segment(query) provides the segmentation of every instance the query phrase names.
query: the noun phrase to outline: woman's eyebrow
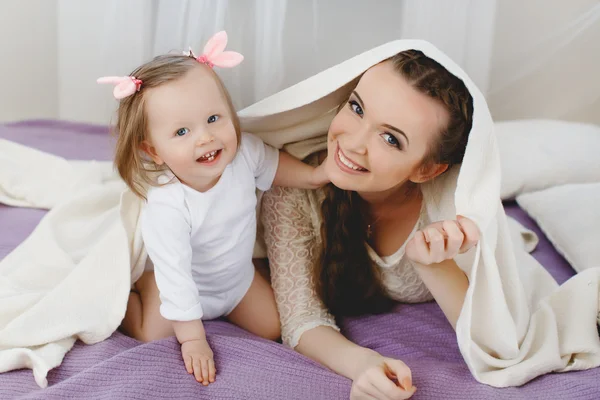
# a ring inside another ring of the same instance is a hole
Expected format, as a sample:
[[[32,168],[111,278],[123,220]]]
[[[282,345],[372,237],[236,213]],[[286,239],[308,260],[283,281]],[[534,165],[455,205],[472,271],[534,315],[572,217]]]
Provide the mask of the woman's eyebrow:
[[[366,112],[366,108],[363,101],[359,95],[356,91],[355,89],[352,93],[356,96],[359,101],[360,104],[364,111],[365,110]]]
[[[401,130],[400,129],[388,124],[383,124],[382,126],[394,131],[402,135],[405,139],[407,143],[408,146],[409,144],[409,140],[406,134]],[[352,93],[356,96],[360,104],[364,111],[366,111],[366,107],[363,100],[362,100],[360,96],[356,90],[355,89]]]
[[[403,136],[407,142],[407,145],[409,145],[409,141],[407,135],[401,130],[391,125],[387,124],[383,124],[382,126],[394,131],[395,131]]]

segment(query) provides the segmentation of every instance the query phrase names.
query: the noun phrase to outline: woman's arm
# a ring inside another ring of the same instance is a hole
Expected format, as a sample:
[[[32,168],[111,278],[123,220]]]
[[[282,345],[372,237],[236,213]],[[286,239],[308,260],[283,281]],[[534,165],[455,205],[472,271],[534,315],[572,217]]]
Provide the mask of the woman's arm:
[[[300,337],[304,331],[319,326],[328,326],[335,330],[338,330],[333,317],[325,308],[315,292],[311,275],[317,236],[317,232],[313,224],[312,214],[308,191],[281,187],[274,187],[263,194],[262,200],[261,221],[264,227],[264,237],[267,248],[272,284],[281,320],[283,342],[293,348],[297,346]]]
[[[319,326],[305,332],[302,336],[296,350],[302,354],[326,366],[335,372],[352,380],[351,399],[408,399],[415,393],[416,387],[412,386],[412,375],[409,367],[401,361],[383,356],[373,350],[359,346],[346,338],[339,332],[327,326]]]
[[[322,364],[337,373],[350,379],[355,380],[370,357],[381,356],[376,352],[358,345],[350,341],[338,331],[327,326],[318,326],[303,333],[301,337],[298,345],[295,349],[300,353]]]
[[[441,262],[428,265],[417,265],[416,269],[419,275],[444,313],[444,314],[454,329],[463,305],[464,300],[469,284],[468,278],[458,266],[454,260],[450,259]]]
[[[432,224],[417,232],[411,240],[407,243],[406,252],[407,257],[415,263],[416,270],[451,324],[455,329],[469,284],[468,278],[455,262],[454,257],[458,254],[466,251],[476,244],[479,239],[479,231],[473,222],[460,216],[456,221],[449,220]]]
[[[345,338],[339,331],[334,320],[315,292],[311,272],[317,237],[311,218],[312,209],[306,191],[288,188],[275,187],[263,195],[261,218],[264,226],[264,232],[271,272],[271,279],[281,320],[283,342],[294,348],[299,352],[329,368],[335,372],[353,380],[351,399],[407,399],[417,390],[412,385],[411,370],[401,361],[384,357],[372,350],[360,346]]]
[[[315,360],[346,377],[353,378],[357,363],[351,361],[375,353],[351,342],[340,333],[331,314],[327,311],[314,290],[311,272],[317,237],[310,213],[312,212],[307,192],[301,190],[279,187],[275,187],[263,195],[261,216],[264,226],[265,240],[267,247],[272,283],[281,319],[283,341],[301,353]]]

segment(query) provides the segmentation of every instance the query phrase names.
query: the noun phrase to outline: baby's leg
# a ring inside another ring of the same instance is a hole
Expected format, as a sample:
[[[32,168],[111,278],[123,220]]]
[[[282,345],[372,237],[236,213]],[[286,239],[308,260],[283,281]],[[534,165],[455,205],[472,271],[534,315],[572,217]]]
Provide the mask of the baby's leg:
[[[255,270],[253,281],[249,289],[237,307],[226,317],[233,323],[250,332],[267,339],[272,340],[277,340],[281,335],[279,316],[276,306],[273,291],[269,283],[259,272]]]
[[[175,335],[174,334],[172,323],[161,316],[159,309],[160,303],[159,293],[154,276],[154,271],[146,271],[135,284],[135,289],[138,291],[130,293],[125,317],[121,325],[121,330],[127,335],[144,342],[148,342]]]

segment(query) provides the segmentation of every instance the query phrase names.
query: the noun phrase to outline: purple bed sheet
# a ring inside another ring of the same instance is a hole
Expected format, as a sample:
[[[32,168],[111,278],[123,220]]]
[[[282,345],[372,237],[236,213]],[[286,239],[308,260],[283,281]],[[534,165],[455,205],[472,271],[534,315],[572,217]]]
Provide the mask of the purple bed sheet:
[[[0,399],[61,399],[70,398],[93,399],[348,399],[351,381],[334,373],[280,344],[260,339],[224,321],[211,321],[206,324],[209,339],[215,352],[218,371],[217,382],[207,387],[200,386],[185,372],[177,342],[172,338],[144,344],[116,332],[107,340],[92,346],[77,343],[61,365],[49,373],[49,388],[41,389],[35,384],[30,369],[0,374]],[[344,320],[341,324],[344,333],[355,342],[389,356],[404,360],[411,367],[417,391],[413,399],[600,399],[600,369],[542,376],[519,388],[496,389],[476,382],[470,374],[460,354],[452,328],[434,302],[416,305],[399,305],[392,313]],[[106,127],[57,121],[36,120],[0,125],[0,137],[27,145],[71,159],[87,159],[108,160],[111,154],[111,143]],[[12,208],[0,205],[0,260],[27,237],[46,212],[42,210]],[[555,250],[533,221],[515,203],[506,203],[506,211],[540,235],[540,244],[533,254],[560,283],[574,274],[568,264]]]

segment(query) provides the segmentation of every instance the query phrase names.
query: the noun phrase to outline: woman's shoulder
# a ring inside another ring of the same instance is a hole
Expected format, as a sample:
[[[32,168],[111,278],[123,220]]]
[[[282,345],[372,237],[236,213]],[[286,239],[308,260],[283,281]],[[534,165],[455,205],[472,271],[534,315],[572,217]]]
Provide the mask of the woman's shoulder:
[[[291,223],[297,226],[311,226],[316,231],[318,231],[322,220],[320,211],[322,202],[325,197],[323,188],[315,189],[304,189],[275,186],[263,194],[261,214],[263,220],[277,220],[280,222]],[[303,160],[311,165],[318,165],[318,155],[312,155]]]

